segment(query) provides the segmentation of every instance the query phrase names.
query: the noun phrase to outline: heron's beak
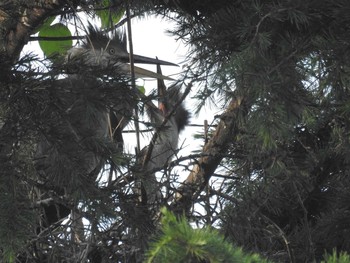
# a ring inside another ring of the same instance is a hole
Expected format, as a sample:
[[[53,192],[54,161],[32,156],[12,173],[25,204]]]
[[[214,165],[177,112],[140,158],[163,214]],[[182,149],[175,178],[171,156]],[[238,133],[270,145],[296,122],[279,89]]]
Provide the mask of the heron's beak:
[[[161,80],[175,80],[167,76],[161,75],[163,74],[156,73],[152,71],[147,70],[140,67],[134,66],[135,77],[138,78],[153,78]],[[130,64],[126,64],[122,63],[123,64],[118,64],[118,67],[122,72],[130,74],[131,70],[131,68]]]
[[[174,66],[178,66],[178,65],[173,63],[162,60],[150,58],[148,57],[138,55],[134,55],[133,58],[135,63],[148,64],[152,64],[156,65],[158,64],[163,65]]]
[[[156,64],[172,66],[178,66],[177,64],[166,61],[143,56],[134,54],[133,56],[134,62],[134,63],[147,64],[152,64],[156,65]],[[118,60],[126,63],[130,62],[130,60],[129,53],[123,50],[119,50],[116,56]]]
[[[136,63],[149,64],[156,64],[158,68],[160,65],[177,66],[179,65],[173,63],[161,60],[160,60],[157,58],[155,59],[143,56],[137,55],[135,55],[133,56],[135,64]],[[143,74],[147,74],[146,78],[147,77],[156,78],[164,83],[164,80],[175,80],[166,76],[162,75],[161,71],[156,73],[138,67],[134,67],[135,69],[135,75],[136,73]]]
[[[165,76],[161,74],[156,73],[142,68],[134,66],[134,68],[135,76],[138,77],[142,78],[143,77],[155,78],[161,80],[175,80],[167,76]]]
[[[165,76],[158,72],[158,73],[153,72],[136,66],[134,66],[135,76],[135,77],[140,78],[154,78],[162,80],[175,80],[171,78],[166,76]],[[173,66],[177,66],[179,65],[173,63],[161,60],[157,58],[155,59],[143,56],[137,55],[133,55],[134,63],[147,64],[164,65]],[[129,53],[125,51],[121,51],[123,52],[118,52],[117,56],[118,60],[123,62],[125,63],[129,63]],[[122,66],[121,64],[121,69],[125,72],[130,72],[130,65],[128,64],[123,64]]]

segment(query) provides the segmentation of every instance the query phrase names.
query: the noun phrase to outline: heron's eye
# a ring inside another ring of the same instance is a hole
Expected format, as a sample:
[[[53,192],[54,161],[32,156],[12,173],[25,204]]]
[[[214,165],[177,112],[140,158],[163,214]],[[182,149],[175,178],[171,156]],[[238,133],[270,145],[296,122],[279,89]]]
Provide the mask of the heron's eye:
[[[115,49],[113,48],[109,48],[109,53],[110,55],[114,55],[115,53]]]

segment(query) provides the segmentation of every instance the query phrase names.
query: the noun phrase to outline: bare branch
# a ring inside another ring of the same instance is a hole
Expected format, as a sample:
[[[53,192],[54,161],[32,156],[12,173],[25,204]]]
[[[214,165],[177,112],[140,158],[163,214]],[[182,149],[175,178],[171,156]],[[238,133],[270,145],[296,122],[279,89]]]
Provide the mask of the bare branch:
[[[186,212],[191,208],[192,200],[196,199],[204,188],[223,158],[225,152],[235,136],[238,133],[237,120],[238,113],[244,109],[247,105],[246,99],[242,96],[238,96],[233,98],[224,114],[222,114],[221,119],[213,136],[204,147],[202,154],[203,155],[194,166],[190,174],[184,182],[182,186],[179,190],[180,195],[176,199],[175,203],[172,204],[174,211],[181,213],[184,211]]]

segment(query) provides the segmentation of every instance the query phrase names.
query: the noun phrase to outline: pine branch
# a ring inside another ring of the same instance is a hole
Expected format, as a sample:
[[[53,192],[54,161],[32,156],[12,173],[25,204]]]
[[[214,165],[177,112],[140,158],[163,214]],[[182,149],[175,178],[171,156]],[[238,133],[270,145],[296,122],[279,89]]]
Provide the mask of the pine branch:
[[[188,212],[192,205],[192,201],[196,199],[204,188],[220,163],[223,157],[222,153],[226,152],[229,146],[232,142],[232,140],[238,132],[238,128],[236,123],[239,112],[248,106],[245,98],[241,96],[238,96],[233,99],[225,112],[221,117],[221,121],[219,123],[213,136],[204,147],[202,154],[203,155],[194,166],[191,172],[179,190],[179,196],[177,196],[176,200],[172,205],[175,212],[182,213],[183,211]]]
[[[270,262],[262,258],[256,254],[246,254],[239,248],[234,246],[224,239],[215,229],[208,227],[200,229],[193,229],[183,215],[177,219],[175,215],[163,208],[162,210],[163,216],[162,220],[161,233],[151,245],[151,248],[147,254],[147,258],[145,262],[151,263],[162,262],[171,262],[175,263],[188,262],[248,262],[267,263]]]

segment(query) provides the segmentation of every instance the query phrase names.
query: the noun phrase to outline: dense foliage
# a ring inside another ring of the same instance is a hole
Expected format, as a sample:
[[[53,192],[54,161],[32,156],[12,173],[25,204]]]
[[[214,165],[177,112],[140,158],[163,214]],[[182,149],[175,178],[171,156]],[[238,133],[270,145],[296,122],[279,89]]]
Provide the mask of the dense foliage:
[[[185,217],[176,218],[174,214],[163,208],[162,211],[163,216],[161,222],[160,232],[154,240],[152,240],[149,251],[147,253],[147,262],[207,262],[248,263],[257,263],[270,262],[258,255],[245,253],[239,248],[232,245],[226,240],[214,229],[208,226],[201,229],[193,229],[189,224]],[[332,254],[325,254],[324,259],[320,263],[346,263],[350,262],[350,258],[348,254],[343,252],[337,253],[335,249]]]
[[[232,247],[234,246],[226,241],[224,239],[217,231],[212,228],[208,227],[200,229],[192,229],[191,227],[185,218],[176,219],[175,215],[165,209],[162,209],[163,216],[161,222],[161,234],[152,243],[146,262],[152,263],[161,262],[171,262],[175,263],[188,262],[228,262],[232,263],[236,262],[255,263],[269,262],[259,257],[257,254],[245,255],[241,249]]]
[[[349,160],[350,98],[350,2],[346,0],[263,1],[253,0],[207,0],[203,1],[169,0],[128,1],[85,1],[5,1],[0,4],[0,63],[2,70],[0,77],[1,92],[0,177],[0,248],[4,260],[23,262],[141,262],[150,238],[156,231],[159,219],[158,211],[153,211],[144,206],[135,195],[133,179],[130,175],[135,159],[122,153],[117,145],[95,138],[82,142],[81,156],[71,156],[71,149],[76,143],[74,135],[59,129],[70,116],[62,108],[62,97],[78,96],[94,118],[95,110],[116,108],[121,101],[129,101],[132,106],[146,98],[135,98],[135,94],[127,92],[123,98],[116,96],[115,89],[131,90],[127,78],[92,69],[79,71],[90,84],[89,78],[105,79],[99,91],[93,89],[61,92],[49,88],[67,68],[58,61],[53,64],[30,56],[17,59],[28,37],[36,32],[49,16],[59,16],[63,23],[75,19],[77,12],[85,12],[90,15],[100,15],[105,27],[117,23],[121,12],[131,9],[131,16],[151,13],[163,16],[176,22],[178,27],[169,29],[174,36],[188,44],[191,48],[181,81],[189,81],[198,88],[197,98],[198,110],[209,101],[214,101],[223,113],[210,120],[214,125],[202,135],[208,140],[201,154],[187,157],[195,162],[194,169],[184,185],[178,187],[176,174],[164,168],[162,182],[166,189],[163,203],[196,223],[216,226],[226,239],[245,250],[258,253],[275,262],[320,262],[325,252],[350,251],[350,164]],[[37,172],[36,145],[44,138],[55,145],[58,153],[52,177],[43,177]],[[95,152],[104,157],[107,165],[99,167],[109,176],[108,182],[103,181],[96,170],[88,176],[79,164],[83,163],[84,152]],[[51,204],[63,215],[46,225],[38,225]],[[184,221],[180,225],[163,223],[163,232],[173,232],[176,227],[185,227]],[[206,216],[193,209],[195,204],[203,205]],[[343,253],[338,262],[347,262],[347,256]],[[87,221],[84,226],[79,225],[81,216]],[[338,258],[329,256],[328,262],[337,262]],[[177,191],[183,195],[178,199],[172,195]],[[204,235],[208,230],[199,231],[194,234]],[[69,220],[61,224],[69,213]],[[175,220],[173,216],[167,215],[170,221]],[[192,233],[188,226],[185,233]],[[221,238],[212,242],[224,242]],[[43,64],[38,71],[38,62]],[[220,184],[211,184],[218,179]],[[176,242],[173,249],[178,250]]]
[[[227,177],[225,194],[231,198],[225,201],[227,205],[220,215],[222,222],[222,231],[236,243],[248,249],[265,253],[276,260],[298,262],[319,260],[324,252],[334,249],[349,251],[349,180],[348,137],[349,119],[348,115],[349,93],[349,1],[234,1],[229,5],[223,5],[208,16],[198,8],[199,19],[180,18],[179,27],[174,33],[194,44],[193,62],[200,66],[193,75],[208,75],[208,68],[214,75],[203,89],[203,95],[221,93],[224,98],[242,96],[247,100],[236,119],[238,132],[232,134],[231,145],[224,162]]]

